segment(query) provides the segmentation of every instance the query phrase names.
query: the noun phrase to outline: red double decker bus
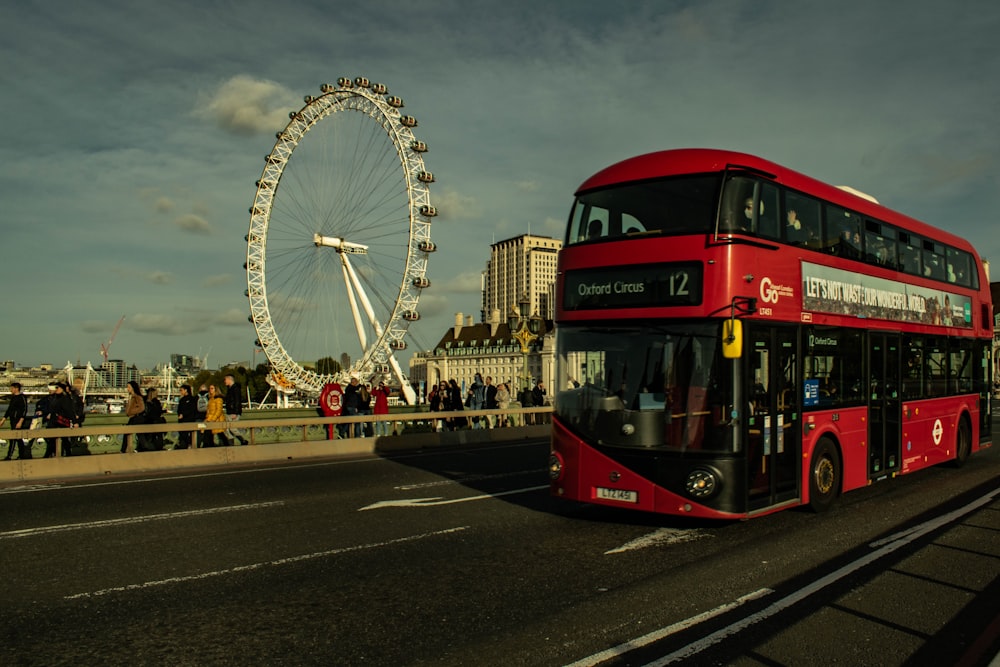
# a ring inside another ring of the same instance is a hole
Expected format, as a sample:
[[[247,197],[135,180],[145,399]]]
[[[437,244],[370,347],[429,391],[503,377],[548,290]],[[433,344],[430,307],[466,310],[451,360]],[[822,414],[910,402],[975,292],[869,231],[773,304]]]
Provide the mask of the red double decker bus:
[[[959,464],[990,441],[992,305],[985,266],[967,241],[879,205],[874,198],[850,189],[831,186],[755,156],[718,150],[688,149],[658,152],[625,160],[592,176],[577,191],[560,257],[557,290],[557,375],[550,470],[552,494],[560,498],[663,513],[714,518],[745,518],[804,503],[823,511],[840,493],[946,461]]]

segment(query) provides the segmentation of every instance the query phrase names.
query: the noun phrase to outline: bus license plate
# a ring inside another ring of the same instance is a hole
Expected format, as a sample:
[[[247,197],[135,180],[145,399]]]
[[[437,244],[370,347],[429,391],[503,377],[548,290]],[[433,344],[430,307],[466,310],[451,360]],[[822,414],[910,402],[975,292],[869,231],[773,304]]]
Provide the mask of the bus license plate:
[[[601,487],[596,487],[596,492],[597,498],[632,503],[638,503],[638,492],[634,490],[617,489]]]

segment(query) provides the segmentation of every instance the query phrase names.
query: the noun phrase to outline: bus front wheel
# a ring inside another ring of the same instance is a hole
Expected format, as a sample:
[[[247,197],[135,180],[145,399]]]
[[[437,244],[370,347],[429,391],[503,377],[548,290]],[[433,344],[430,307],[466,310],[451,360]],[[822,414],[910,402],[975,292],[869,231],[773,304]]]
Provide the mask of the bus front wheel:
[[[813,452],[810,467],[810,491],[809,504],[812,510],[818,513],[827,511],[839,493],[841,482],[841,467],[840,456],[834,443],[828,438],[820,438]]]

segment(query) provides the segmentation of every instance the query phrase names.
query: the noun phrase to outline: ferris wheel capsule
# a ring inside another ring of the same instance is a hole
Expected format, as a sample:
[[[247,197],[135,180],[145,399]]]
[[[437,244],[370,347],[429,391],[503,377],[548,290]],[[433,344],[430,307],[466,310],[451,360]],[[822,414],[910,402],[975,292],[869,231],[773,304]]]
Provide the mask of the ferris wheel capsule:
[[[383,84],[379,83],[371,84],[371,89],[373,93],[383,95],[387,93],[387,87]]]
[[[397,96],[390,96],[386,98],[386,102],[391,106],[396,108],[400,108],[404,106],[403,100]]]
[[[424,276],[420,276],[413,279],[412,282],[413,286],[420,288],[426,288],[430,286],[430,280]]]
[[[336,86],[332,86],[334,85],[327,83],[323,83],[320,87],[321,92],[326,93],[332,92]]]
[[[435,181],[433,173],[425,171],[422,171],[418,173],[417,177],[420,182],[427,183],[431,183]]]
[[[307,105],[313,102],[315,98],[311,95],[305,95],[303,99],[305,103]]]
[[[353,87],[352,80],[348,77],[340,77],[337,82],[339,87],[349,89]]]
[[[424,240],[426,241],[421,241],[418,245],[418,249],[423,252],[434,252],[437,248],[435,242],[428,240]]]
[[[400,117],[400,123],[406,127],[411,128],[416,127],[418,123],[415,117],[406,115]]]
[[[402,317],[404,320],[412,322],[420,319],[420,315],[419,312],[410,310],[412,311],[404,311]]]
[[[420,153],[427,152],[428,148],[427,144],[424,141],[415,140],[410,145],[411,149],[415,151]]]
[[[389,347],[394,350],[401,351],[406,349],[407,345],[405,341],[401,340],[394,340],[389,343]]]
[[[355,85],[362,88],[370,88],[371,86],[370,80],[364,77],[360,76],[354,79]]]

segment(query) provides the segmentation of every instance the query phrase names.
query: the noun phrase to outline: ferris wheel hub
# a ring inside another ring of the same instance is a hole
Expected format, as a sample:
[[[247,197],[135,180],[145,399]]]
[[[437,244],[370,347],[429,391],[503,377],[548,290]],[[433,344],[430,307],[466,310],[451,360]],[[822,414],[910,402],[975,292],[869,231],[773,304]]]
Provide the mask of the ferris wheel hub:
[[[367,254],[369,246],[350,242],[338,237],[330,237],[315,233],[313,239],[315,246],[320,247],[333,247],[338,253],[361,254]]]

